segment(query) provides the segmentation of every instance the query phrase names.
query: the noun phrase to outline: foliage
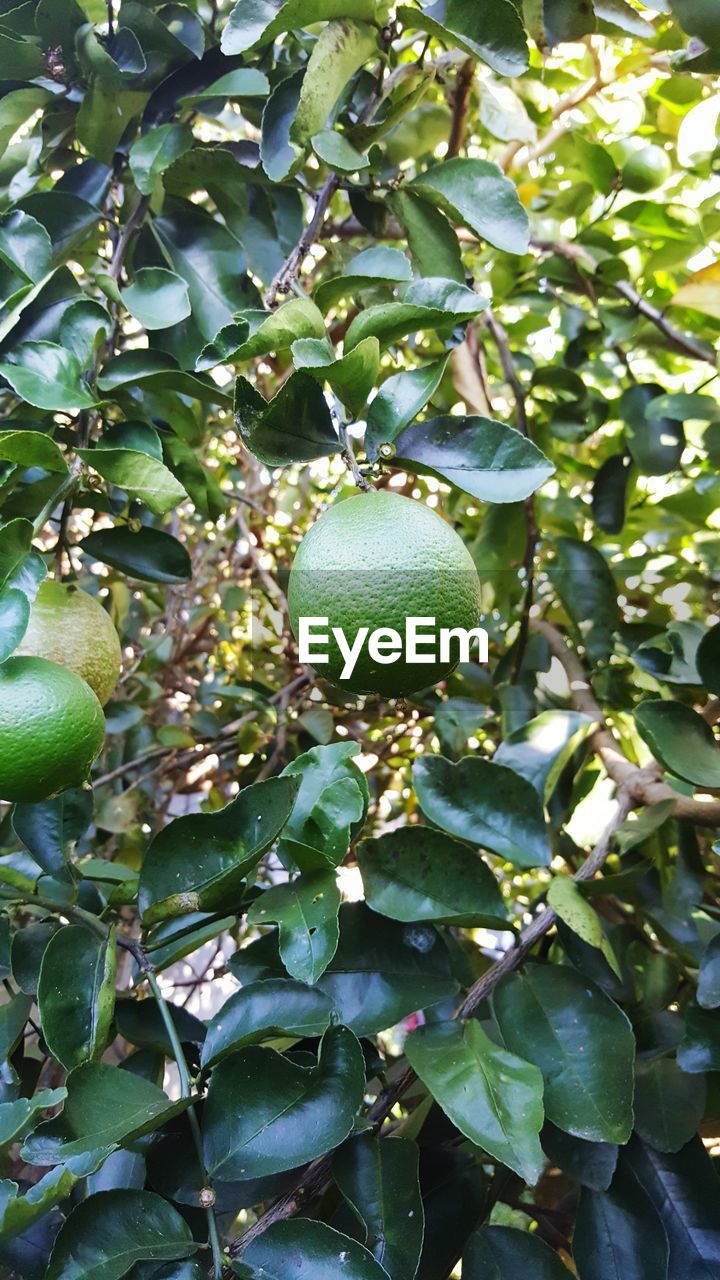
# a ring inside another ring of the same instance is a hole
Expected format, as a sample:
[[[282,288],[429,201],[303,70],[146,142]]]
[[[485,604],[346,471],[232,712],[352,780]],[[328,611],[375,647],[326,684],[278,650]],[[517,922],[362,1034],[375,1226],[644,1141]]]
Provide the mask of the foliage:
[[[713,589],[720,573],[718,437],[720,16],[712,0],[411,0],[392,10],[380,0],[61,0],[0,4],[0,322],[0,660],[21,645],[34,596],[46,575],[76,583],[106,608],[123,641],[123,675],[107,708],[107,738],[89,788],[1,810],[0,1264],[11,1278],[201,1280],[214,1276],[427,1280],[578,1276],[580,1280],[699,1280],[720,1274],[715,1140],[720,1114],[720,915],[717,902],[719,636]],[[372,483],[434,506],[465,540],[480,574],[491,658],[405,700],[350,697],[298,666],[284,595],[297,542],[325,506]],[[663,152],[640,192],[632,155],[649,145]]]

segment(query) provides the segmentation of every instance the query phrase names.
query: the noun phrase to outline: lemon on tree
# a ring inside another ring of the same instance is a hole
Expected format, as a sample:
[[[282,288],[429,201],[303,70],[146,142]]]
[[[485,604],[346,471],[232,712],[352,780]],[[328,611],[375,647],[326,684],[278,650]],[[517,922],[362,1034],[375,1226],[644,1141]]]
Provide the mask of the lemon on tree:
[[[670,176],[672,169],[670,158],[662,147],[652,144],[634,151],[629,155],[622,168],[623,186],[636,193],[646,193],[656,189],[664,184]]]
[[[104,706],[117,684],[121,668],[121,647],[117,632],[108,613],[96,599],[75,585],[46,580],[41,585],[31,610],[28,628],[16,652],[20,655],[42,657],[68,668],[87,682]]]
[[[421,503],[387,491],[372,490],[335,504],[315,522],[300,544],[291,571],[288,590],[289,611],[294,632],[299,639],[301,618],[327,618],[327,644],[320,644],[330,660],[316,666],[319,674],[355,692],[400,696],[430,686],[451,673],[459,660],[456,645],[449,661],[418,665],[407,661],[405,649],[393,663],[376,661],[365,643],[349,677],[342,677],[346,659],[331,629],[341,628],[347,643],[353,643],[361,627],[373,632],[388,629],[404,637],[408,617],[435,618],[436,628],[473,629],[477,624],[480,607],[480,584],[472,558],[460,537],[439,515]]]
[[[0,799],[10,802],[39,802],[67,789],[83,785],[88,778],[92,764],[102,749],[105,731],[104,715],[100,703],[89,685],[68,668],[40,657],[12,656],[0,668]]]

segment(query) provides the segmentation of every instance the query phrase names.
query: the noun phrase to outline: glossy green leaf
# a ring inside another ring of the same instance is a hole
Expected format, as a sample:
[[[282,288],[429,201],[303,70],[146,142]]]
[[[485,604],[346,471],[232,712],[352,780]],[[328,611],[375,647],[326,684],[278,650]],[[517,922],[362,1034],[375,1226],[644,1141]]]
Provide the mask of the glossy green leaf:
[[[485,848],[520,867],[548,866],[550,859],[541,802],[532,784],[511,769],[477,757],[465,757],[456,764],[440,756],[428,756],[417,760],[413,768],[413,781],[420,805],[430,821],[460,839]]]
[[[98,379],[98,387],[107,393],[136,387],[144,391],[173,390],[197,400],[223,405],[230,404],[230,397],[210,380],[201,378],[181,369],[173,357],[162,351],[148,350],[130,350],[121,353],[105,365]]]
[[[625,424],[627,442],[634,461],[640,471],[647,475],[664,475],[677,468],[685,445],[684,427],[676,419],[649,416],[649,409],[662,393],[662,388],[656,384],[636,384],[624,392],[619,402],[618,413]]]
[[[295,461],[307,461],[339,452],[340,446],[322,390],[309,374],[299,371],[292,375],[269,403],[244,377],[237,378],[235,394],[235,422],[244,444],[259,460],[269,466],[286,466]]]
[[[190,581],[192,568],[189,556],[184,546],[170,534],[150,527],[143,527],[135,532],[127,525],[118,525],[112,528],[100,530],[90,534],[82,541],[81,546],[89,555],[134,578],[150,582],[169,583],[178,583]]]
[[[329,22],[322,30],[312,48],[304,77],[297,109],[291,131],[292,139],[303,146],[325,128],[330,113],[341,93],[361,66],[378,52],[377,29],[367,23],[344,16]]]
[[[20,994],[12,996],[0,1005],[0,1062],[4,1062],[9,1058],[16,1046],[24,1030],[33,1002],[31,997]]]
[[[513,1052],[523,1054],[541,1070],[545,1083],[545,1107],[548,1118],[562,1130],[592,1141],[626,1143],[632,1127],[634,1037],[627,1016],[600,990],[570,967],[534,963],[519,973],[506,975],[493,992],[493,1010],[505,1045]]]
[[[696,1133],[704,1114],[706,1095],[705,1082],[686,1074],[671,1058],[652,1058],[637,1063],[635,1097],[635,1128],[641,1138],[660,1152],[678,1152]]]
[[[588,945],[601,951],[613,971],[620,978],[621,972],[617,958],[595,910],[583,896],[576,882],[569,876],[556,876],[551,882],[548,890],[547,899],[549,905],[568,928]]]
[[[367,415],[367,427],[365,437],[365,447],[371,462],[377,458],[379,446],[384,443],[392,443],[424,407],[440,385],[447,363],[447,356],[408,371],[392,375],[386,380],[373,400]]]
[[[62,474],[67,471],[67,464],[61,451],[52,438],[41,431],[17,430],[11,428],[0,432],[0,459],[26,466],[37,466],[47,471]]]
[[[0,372],[20,398],[33,406],[47,410],[85,409],[94,407],[98,401],[84,381],[79,363],[72,353],[51,342],[26,342],[13,349],[12,362],[8,360],[0,361]]]
[[[697,998],[698,1004],[705,1009],[715,1009],[720,1007],[720,935],[715,935],[708,944],[701,961],[698,981]]]
[[[711,0],[671,0],[670,8],[687,32],[698,37],[710,45],[717,45],[720,41],[720,17]]]
[[[512,76],[522,75],[528,64],[527,42],[519,14],[507,0],[491,0],[482,14],[471,0],[437,0],[421,13],[404,5],[399,7],[398,14],[402,21],[412,29],[418,29],[436,37],[451,47],[456,47],[485,62],[501,75]]]
[[[300,339],[292,344],[293,360],[296,368],[307,370],[320,381],[326,381],[332,388],[342,403],[346,405],[351,414],[359,415],[379,375],[380,357],[378,339],[368,336],[346,355],[336,358],[331,346],[325,339]]]
[[[190,107],[198,105],[207,100],[252,98],[269,96],[270,88],[268,78],[263,72],[251,67],[239,67],[234,70],[226,73],[200,91],[189,95],[181,99],[184,106]]]
[[[145,855],[140,875],[139,904],[146,926],[169,916],[195,911],[222,909],[239,891],[246,876],[276,839],[291,813],[298,786],[292,778],[271,778],[246,788],[226,807],[215,813],[194,814],[176,819],[156,835]]]
[[[0,1240],[6,1241],[23,1236],[33,1224],[45,1218],[55,1206],[66,1200],[81,1179],[93,1173],[101,1164],[107,1153],[103,1151],[77,1158],[67,1165],[61,1165],[51,1169],[34,1184],[21,1193],[17,1182],[6,1180],[0,1181]],[[22,1261],[26,1263],[28,1254],[26,1249]],[[48,1273],[43,1271],[43,1280]]]
[[[50,800],[34,804],[15,805],[12,821],[14,830],[43,871],[56,880],[70,879],[69,860],[73,847],[85,832],[93,816],[93,799],[89,792],[77,789],[67,791]]]
[[[40,281],[49,273],[51,266],[52,247],[49,235],[43,225],[30,215],[20,210],[12,210],[0,218],[0,261],[21,277],[33,283]]]
[[[202,1053],[202,1065],[206,1071],[232,1052],[266,1039],[288,1036],[300,1039],[322,1035],[330,1024],[332,1007],[327,997],[321,992],[296,981],[273,979],[249,984],[230,996],[210,1022]]]
[[[123,490],[131,497],[140,501],[156,515],[163,515],[174,509],[188,498],[186,491],[168,468],[145,453],[130,449],[95,448],[77,450],[80,456],[109,483]]]
[[[377,246],[362,251],[351,259],[342,275],[322,281],[314,291],[314,298],[319,308],[325,313],[341,299],[356,297],[361,290],[384,284],[400,284],[409,282],[412,274],[410,264],[405,254],[400,249]]]
[[[677,1153],[660,1153],[634,1136],[622,1158],[627,1160],[638,1181],[653,1203],[669,1243],[668,1280],[711,1280],[720,1267],[720,1231],[718,1227],[718,1215],[720,1211],[720,1193],[711,1160],[698,1136]]]
[[[356,149],[343,134],[331,129],[326,129],[316,134],[311,140],[313,150],[318,157],[334,171],[345,174],[350,174],[369,168],[369,161],[366,155]]]
[[[556,558],[549,572],[554,587],[580,636],[589,660],[594,664],[608,659],[613,649],[613,638],[619,622],[616,585],[611,571],[603,555],[593,545],[562,536],[556,544]]]
[[[420,1007],[427,1008],[456,997],[458,987],[451,971],[449,952],[439,933],[428,923],[400,924],[375,914],[362,903],[342,905],[339,912],[340,936],[337,952],[315,986],[331,999],[337,1020],[348,1026],[359,1036],[372,1035],[396,1024]],[[275,937],[269,935],[235,953],[229,964],[233,972],[243,983],[284,974]]]
[[[13,933],[10,951],[11,969],[13,980],[23,993],[36,996],[38,987],[39,974],[44,951],[59,926],[52,921],[29,924]]]
[[[4,662],[14,651],[20,643],[27,629],[30,615],[30,603],[22,592],[13,587],[5,587],[0,590],[0,662]]]
[[[465,1136],[532,1185],[538,1180],[545,1164],[538,1137],[543,1121],[543,1079],[536,1066],[496,1045],[474,1019],[463,1027],[458,1021],[433,1024],[417,1029],[406,1041],[406,1054],[411,1065],[437,1102]]]
[[[91,1196],[76,1206],[61,1229],[54,1246],[45,1280],[110,1280],[120,1280],[136,1262],[147,1258],[157,1261],[182,1258],[192,1255],[197,1248],[188,1225],[176,1210],[158,1195],[143,1190],[113,1190]]]
[[[690,1005],[686,1012],[684,1037],[678,1048],[677,1061],[682,1071],[692,1074],[720,1070],[720,1014],[715,1010],[704,1009],[696,1005]]]
[[[543,1128],[542,1145],[547,1157],[573,1181],[595,1190],[606,1190],[611,1184],[618,1161],[618,1148],[615,1144],[590,1142],[567,1134],[548,1121]]]
[[[30,1098],[21,1097],[14,1101],[0,1103],[0,1146],[4,1147],[22,1137],[35,1122],[37,1117],[45,1110],[58,1106],[65,1100],[68,1091],[63,1087],[53,1089],[41,1089]]]
[[[590,717],[578,712],[558,709],[551,709],[542,712],[508,735],[500,744],[493,758],[494,762],[513,769],[531,782],[542,798],[549,799],[564,769],[578,748],[596,726]]]
[[[487,300],[463,284],[440,277],[427,277],[409,284],[401,301],[371,305],[357,315],[351,322],[346,335],[344,348],[347,352],[369,336],[375,336],[383,347],[391,345],[401,338],[418,331],[443,329],[447,330],[476,316],[487,308]]]
[[[384,1280],[388,1274],[365,1247],[321,1222],[303,1219],[275,1222],[243,1252],[242,1261],[234,1262],[234,1273],[243,1280],[287,1280],[288,1257],[292,1259],[295,1280],[335,1280],[341,1273],[344,1280]]]
[[[364,1229],[363,1244],[394,1280],[415,1280],[424,1236],[424,1213],[418,1178],[418,1148],[414,1142],[398,1136],[387,1142],[369,1134],[361,1134],[348,1140],[335,1155],[333,1162],[333,1179]]]
[[[466,274],[463,265],[458,237],[444,213],[429,201],[406,186],[390,194],[389,204],[406,233],[410,252],[418,274],[422,276],[439,275],[464,283]]]
[[[163,329],[180,322],[192,314],[187,284],[180,276],[163,268],[147,267],[134,273],[132,283],[121,292],[122,301],[127,310],[146,330]]]
[[[225,1058],[212,1072],[203,1118],[203,1147],[206,1166],[210,1174],[225,1180],[258,1177],[298,1167],[334,1148],[349,1135],[363,1094],[364,1066],[360,1043],[346,1027],[331,1027],[323,1037],[316,1066],[301,1066],[270,1049],[253,1046]]]
[[[151,1133],[187,1106],[186,1100],[172,1102],[160,1088],[134,1072],[95,1062],[82,1064],[71,1071],[67,1079],[67,1099],[60,1115],[39,1125],[26,1141],[24,1147],[24,1158],[37,1165],[56,1165],[92,1151],[111,1147],[119,1143],[129,1144],[146,1133]]]
[[[453,414],[410,425],[395,438],[396,463],[414,472],[429,473],[486,502],[518,502],[530,496],[554,473],[554,467],[537,447],[518,431],[501,423],[473,415],[461,418]]]
[[[678,702],[653,699],[643,702],[635,710],[635,720],[639,731],[654,755],[670,772],[698,786],[709,787],[720,787],[720,749],[709,725],[698,713]]]
[[[520,201],[514,184],[505,177],[497,165],[484,160],[457,157],[434,166],[414,179],[410,188],[438,207],[453,221],[464,226],[497,248],[513,254],[523,254],[527,252],[529,240],[529,227],[527,215]]]
[[[606,1191],[583,1190],[580,1198],[573,1242],[574,1259],[583,1280],[615,1280],[619,1275],[625,1280],[642,1280],[649,1275],[663,1277],[667,1275],[668,1255],[668,1241],[661,1221],[652,1203],[635,1176],[625,1163],[620,1163],[610,1188]]]
[[[463,1255],[463,1280],[527,1280],[569,1280],[570,1274],[553,1250],[538,1237],[528,1232],[501,1226],[482,1226],[471,1238]]]
[[[249,907],[248,924],[278,923],[279,929],[279,945],[282,961],[289,974],[300,982],[314,984],[323,974],[336,952],[339,938],[338,912],[340,905],[340,894],[333,871],[317,871],[298,877],[290,882],[269,888]]]
[[[51,1052],[68,1070],[85,1061],[99,1057],[106,1048],[113,1016],[117,959],[117,944],[114,929],[105,941],[81,925],[67,925],[56,933],[50,941],[44,954],[40,972],[37,998],[44,1038]]]
[[[375,839],[365,839],[357,848],[357,859],[363,880],[366,901],[373,910],[397,920],[409,922],[427,920],[464,927],[507,928],[507,913],[497,881],[482,859],[464,845],[431,828],[415,826],[398,829]]]
[[[246,361],[256,357],[285,350],[300,338],[325,338],[325,327],[322,315],[317,306],[308,298],[294,298],[285,303],[274,312],[266,313],[258,311],[245,313],[250,324],[251,334],[234,349],[231,357],[233,361]],[[240,323],[245,317],[239,316]],[[204,358],[201,352],[200,362]]]
[[[353,761],[361,749],[355,742],[336,743],[315,747],[297,757],[283,771],[282,775],[299,780],[299,788],[291,816],[283,833],[281,851],[290,856],[303,871],[322,869],[339,866],[347,854],[351,837],[358,832],[367,812],[369,794],[365,776]]]
[[[142,195],[151,195],[156,181],[176,159],[190,149],[193,143],[192,130],[185,124],[162,124],[150,130],[135,141],[130,149],[129,162],[134,181]]]
[[[696,661],[699,648],[703,640],[710,633],[700,623],[688,622],[671,622],[664,633],[641,643],[633,653],[633,662],[662,682],[672,684],[701,684],[701,680]]]
[[[278,82],[273,90],[263,111],[260,156],[264,171],[273,182],[279,182],[288,177],[302,162],[303,150],[292,142],[290,133],[297,109],[304,76],[304,69]],[[229,31],[233,15],[225,30]]]

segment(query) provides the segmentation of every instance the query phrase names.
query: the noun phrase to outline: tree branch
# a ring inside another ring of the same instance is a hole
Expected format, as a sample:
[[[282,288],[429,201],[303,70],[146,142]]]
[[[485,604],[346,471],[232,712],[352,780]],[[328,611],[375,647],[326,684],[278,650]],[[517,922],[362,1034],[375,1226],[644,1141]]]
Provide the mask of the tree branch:
[[[331,173],[317,195],[313,216],[303,232],[300,238],[271,282],[265,296],[266,305],[271,306],[275,304],[278,294],[287,295],[298,276],[303,261],[312,245],[318,237],[329,205],[340,181],[338,175]]]
[[[458,156],[464,146],[467,126],[470,92],[475,72],[475,61],[469,57],[460,68],[450,99],[453,114],[451,130],[447,148],[446,159]]]

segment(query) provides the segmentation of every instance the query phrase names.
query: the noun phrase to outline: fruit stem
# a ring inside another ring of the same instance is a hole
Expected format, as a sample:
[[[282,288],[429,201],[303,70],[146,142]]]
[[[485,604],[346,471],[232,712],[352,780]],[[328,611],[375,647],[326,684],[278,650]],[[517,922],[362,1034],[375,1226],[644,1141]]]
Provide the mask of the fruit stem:
[[[363,492],[367,492],[374,487],[361,472],[348,434],[347,424],[341,419],[338,424],[338,433],[342,448],[342,457],[351,473],[356,484]]]
[[[75,470],[71,470],[62,480],[54,491],[33,522],[33,536],[37,536],[42,530],[50,517],[60,502],[64,498],[75,488],[79,476]]]

